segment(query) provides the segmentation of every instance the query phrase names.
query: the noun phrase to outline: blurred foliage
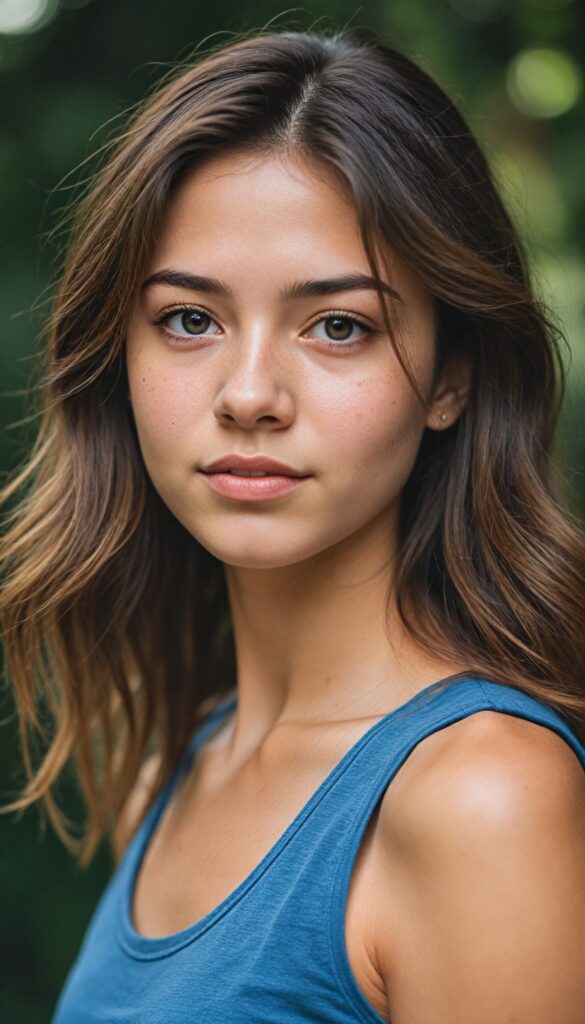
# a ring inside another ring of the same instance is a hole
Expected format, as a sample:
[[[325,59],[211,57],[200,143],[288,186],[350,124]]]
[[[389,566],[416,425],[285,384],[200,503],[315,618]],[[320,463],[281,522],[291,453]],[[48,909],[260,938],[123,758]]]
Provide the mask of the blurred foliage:
[[[359,6],[340,0],[286,9],[264,1],[245,7],[228,0],[217,6],[194,5],[191,0],[171,0],[162,6],[154,0],[1,0],[0,15],[1,132],[0,137],[0,219],[4,241],[0,279],[3,343],[1,347],[0,460],[4,474],[26,454],[34,434],[34,423],[17,426],[26,411],[22,393],[34,378],[32,349],[51,294],[60,238],[49,236],[92,164],[84,162],[122,125],[126,110],[152,88],[166,68],[196,48],[272,22],[281,28],[365,26],[383,32],[387,40],[416,58],[454,98],[472,125],[499,180],[507,205],[527,244],[539,292],[559,318],[570,344],[569,386],[559,431],[559,455],[575,494],[575,510],[583,509],[585,446],[582,412],[585,400],[584,290],[585,286],[584,89],[580,64],[585,12],[576,0],[379,0]],[[111,868],[109,852],[105,847],[87,872],[78,871],[49,828],[39,830],[39,812],[30,809],[21,819],[0,816],[3,930],[0,939],[0,1018],[10,1024],[35,1024],[47,1020]],[[4,801],[13,797],[21,783],[13,704],[6,688],[2,708],[3,740],[0,751]],[[71,779],[64,778],[60,795],[74,819],[77,799]]]

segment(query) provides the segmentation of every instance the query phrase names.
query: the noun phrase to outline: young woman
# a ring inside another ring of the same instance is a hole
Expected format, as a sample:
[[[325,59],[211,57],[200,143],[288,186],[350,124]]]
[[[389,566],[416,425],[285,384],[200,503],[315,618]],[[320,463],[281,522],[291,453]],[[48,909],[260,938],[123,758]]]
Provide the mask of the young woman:
[[[82,865],[107,834],[118,859],[54,1012],[54,1024],[102,1022],[389,1022],[393,1024],[577,1024],[585,1019],[585,746],[584,543],[551,458],[563,373],[557,328],[532,293],[525,258],[477,143],[451,101],[420,67],[369,33],[258,33],[212,51],[174,75],[135,113],[80,202],[50,322],[40,431],[29,461],[4,491],[4,500],[28,483],[3,536],[2,632],[19,712],[27,788],[4,812],[40,801],[66,845],[75,848],[50,789],[72,757],[89,811]],[[55,727],[43,761],[33,770],[27,732],[42,734],[47,707]]]

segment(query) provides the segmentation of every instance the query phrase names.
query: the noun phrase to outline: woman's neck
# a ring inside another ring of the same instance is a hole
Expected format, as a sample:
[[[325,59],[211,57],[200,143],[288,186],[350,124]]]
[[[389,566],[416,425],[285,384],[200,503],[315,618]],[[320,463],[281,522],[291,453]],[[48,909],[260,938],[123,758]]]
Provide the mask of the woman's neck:
[[[278,723],[294,722],[315,724],[385,715],[427,685],[465,667],[461,664],[443,661],[421,649],[407,634],[392,600],[385,606],[392,583],[392,553],[387,524],[345,542],[301,563],[274,569],[225,567],[236,649],[238,707],[230,742],[235,760],[240,752],[258,747]]]

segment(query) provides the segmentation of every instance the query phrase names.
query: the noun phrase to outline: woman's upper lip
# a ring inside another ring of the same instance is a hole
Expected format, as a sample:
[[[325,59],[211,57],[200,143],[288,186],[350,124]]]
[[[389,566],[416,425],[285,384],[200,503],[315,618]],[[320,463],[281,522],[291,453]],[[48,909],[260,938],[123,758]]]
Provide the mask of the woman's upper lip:
[[[237,454],[231,454],[213,461],[201,467],[201,471],[209,473],[231,470],[244,470],[252,472],[264,472],[297,477],[307,476],[311,474],[302,473],[290,465],[263,455],[246,456]]]

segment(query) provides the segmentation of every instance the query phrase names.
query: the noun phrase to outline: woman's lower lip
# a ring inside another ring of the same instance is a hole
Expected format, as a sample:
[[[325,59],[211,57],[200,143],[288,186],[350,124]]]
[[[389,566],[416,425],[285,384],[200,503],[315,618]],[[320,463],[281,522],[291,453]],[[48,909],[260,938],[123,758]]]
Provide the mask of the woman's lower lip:
[[[246,501],[265,501],[282,495],[292,490],[310,477],[293,477],[282,475],[269,475],[262,477],[241,477],[224,472],[210,473],[199,471],[202,476],[206,478],[210,486],[217,492],[226,497]]]

